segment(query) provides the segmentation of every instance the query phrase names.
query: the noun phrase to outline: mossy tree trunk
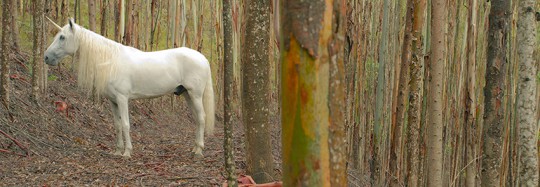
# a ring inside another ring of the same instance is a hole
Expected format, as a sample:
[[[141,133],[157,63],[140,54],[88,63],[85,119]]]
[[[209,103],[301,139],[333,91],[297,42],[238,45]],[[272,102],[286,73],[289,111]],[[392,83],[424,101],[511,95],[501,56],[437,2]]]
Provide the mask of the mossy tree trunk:
[[[236,187],[237,185],[235,170],[233,137],[234,117],[234,109],[232,105],[234,94],[234,86],[233,82],[234,78],[233,53],[233,40],[232,5],[232,0],[223,0],[223,26],[224,30],[223,34],[224,54],[223,62],[224,70],[223,86],[224,92],[224,157],[226,174],[225,174],[229,187]]]
[[[243,120],[245,125],[247,161],[247,171],[254,179],[258,183],[268,182],[274,180],[274,165],[272,153],[271,136],[271,131],[272,125],[269,120],[270,108],[270,79],[269,74],[270,69],[269,65],[270,15],[271,2],[267,0],[251,0],[246,2],[246,11],[247,15],[245,37],[242,53],[242,79],[243,83],[242,90],[242,105]]]

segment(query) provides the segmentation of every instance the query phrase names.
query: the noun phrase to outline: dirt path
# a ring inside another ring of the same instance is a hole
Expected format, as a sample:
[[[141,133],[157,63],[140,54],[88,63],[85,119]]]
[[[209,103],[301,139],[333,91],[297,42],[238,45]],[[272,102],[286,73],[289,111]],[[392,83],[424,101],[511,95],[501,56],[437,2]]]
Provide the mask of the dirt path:
[[[191,119],[184,120],[178,124],[174,124],[165,119],[161,119],[159,125],[147,123],[132,126],[131,133],[134,147],[132,159],[125,159],[110,154],[113,148],[113,138],[112,123],[94,131],[99,131],[90,136],[81,138],[69,137],[73,140],[57,148],[51,147],[41,150],[37,150],[28,158],[20,158],[10,155],[0,155],[1,160],[0,165],[0,186],[40,185],[47,186],[70,185],[80,186],[84,185],[99,186],[109,185],[114,186],[142,186],[146,185],[157,186],[216,186],[223,180],[223,160],[222,143],[223,133],[221,124],[217,124],[215,136],[206,138],[205,144],[204,159],[194,159],[191,152],[193,146],[195,125]],[[240,144],[241,133],[237,130],[235,134],[237,145],[237,154],[242,152]],[[238,160],[237,165],[242,167],[244,160]],[[236,172],[243,173],[243,168],[239,167]],[[241,154],[236,157],[242,159]],[[82,128],[82,131],[91,130]]]
[[[217,118],[214,136],[205,138],[204,159],[194,159],[191,153],[194,143],[195,122],[183,98],[168,96],[151,100],[130,101],[130,117],[133,152],[131,159],[124,159],[110,154],[114,146],[114,130],[108,101],[103,100],[93,101],[77,88],[75,78],[67,67],[58,67],[50,70],[57,78],[50,80],[48,89],[36,104],[30,96],[30,76],[25,68],[13,65],[12,74],[17,75],[18,79],[12,79],[11,104],[9,114],[4,108],[0,108],[0,129],[12,136],[29,149],[30,157],[21,157],[0,152],[0,186],[218,186],[224,181],[223,154],[223,124],[219,114]],[[236,170],[238,174],[245,174],[244,143],[242,124],[236,124],[234,132]],[[273,153],[276,165],[276,179],[281,177],[280,140],[279,117],[270,122],[275,126],[272,140],[274,147]],[[5,136],[0,135],[0,148],[23,154],[27,151],[21,149]],[[58,111],[54,103],[59,101],[67,103],[67,111]]]

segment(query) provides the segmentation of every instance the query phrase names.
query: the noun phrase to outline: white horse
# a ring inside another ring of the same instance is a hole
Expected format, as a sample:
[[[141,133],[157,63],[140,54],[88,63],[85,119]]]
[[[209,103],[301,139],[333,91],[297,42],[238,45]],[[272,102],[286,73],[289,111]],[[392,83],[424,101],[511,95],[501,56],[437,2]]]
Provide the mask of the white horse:
[[[130,158],[132,151],[132,145],[130,135],[130,127],[128,105],[129,99],[152,98],[168,94],[183,95],[195,115],[198,126],[196,132],[195,146],[193,152],[196,157],[202,157],[202,150],[204,146],[204,133],[212,134],[214,127],[214,96],[211,75],[211,71],[208,60],[199,52],[185,47],[153,52],[144,52],[132,47],[126,46],[97,34],[74,23],[71,18],[63,28],[53,23],[59,30],[52,43],[45,52],[45,63],[52,66],[58,65],[59,60],[68,55],[78,56],[78,85],[90,92],[92,91],[109,99],[112,106],[116,135],[116,149],[114,154]]]

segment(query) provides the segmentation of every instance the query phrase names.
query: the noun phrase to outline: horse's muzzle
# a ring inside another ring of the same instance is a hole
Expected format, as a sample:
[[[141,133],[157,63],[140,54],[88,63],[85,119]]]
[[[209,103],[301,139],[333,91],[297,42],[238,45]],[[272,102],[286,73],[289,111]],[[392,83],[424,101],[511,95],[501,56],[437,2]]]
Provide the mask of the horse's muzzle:
[[[46,54],[44,60],[47,65],[55,66],[59,63],[58,62],[57,58],[47,55]]]

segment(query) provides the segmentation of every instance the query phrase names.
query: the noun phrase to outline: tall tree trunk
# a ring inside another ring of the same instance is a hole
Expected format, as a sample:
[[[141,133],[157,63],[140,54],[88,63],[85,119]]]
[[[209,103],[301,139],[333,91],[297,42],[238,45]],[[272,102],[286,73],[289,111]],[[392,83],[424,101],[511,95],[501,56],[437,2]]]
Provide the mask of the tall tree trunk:
[[[96,26],[95,19],[96,21],[95,14],[95,0],[87,0],[88,4],[88,11],[89,29],[92,31],[97,32],[96,30]]]
[[[392,186],[397,186],[402,180],[399,167],[401,162],[401,139],[402,127],[405,121],[405,116],[406,106],[409,96],[409,85],[408,85],[410,77],[410,63],[412,55],[412,40],[413,14],[414,6],[412,0],[407,0],[405,22],[405,33],[402,47],[401,62],[399,82],[397,90],[399,90],[396,107],[397,107],[393,123],[391,140],[389,166],[390,164],[390,174],[394,177],[389,177],[391,187]]]
[[[115,23],[114,21],[115,29],[115,33],[114,38],[115,36],[115,41],[120,42],[121,42],[122,39],[121,39],[123,35],[121,33],[122,29],[121,22],[121,13],[122,1],[118,1],[117,3],[114,3],[114,11]]]
[[[10,101],[9,99],[10,83],[9,77],[10,69],[9,60],[10,49],[9,51],[10,43],[10,36],[12,36],[10,32],[12,32],[11,25],[11,21],[12,21],[10,13],[10,9],[15,0],[3,0],[2,3],[2,27],[3,25],[2,32],[2,42],[0,62],[2,67],[0,85],[0,93],[3,104],[6,110],[8,111],[10,110],[9,105]]]
[[[11,21],[10,21],[12,32],[11,31],[12,37],[12,49],[14,50],[15,54],[18,54],[20,51],[19,43],[20,45],[19,36],[19,28],[17,23],[18,15],[17,5],[17,1],[15,0],[14,2],[10,4]]]
[[[485,97],[484,102],[485,107],[484,111],[482,165],[481,181],[483,186],[500,186],[502,173],[501,169],[502,155],[502,138],[504,119],[505,114],[507,109],[504,103],[504,93],[507,87],[505,82],[507,71],[507,51],[509,27],[510,24],[509,19],[511,6],[509,0],[491,0],[491,10],[489,14],[488,40],[488,45],[486,69],[486,84],[484,88],[484,93]]]
[[[345,33],[347,25],[346,12],[346,0],[335,0],[332,5],[333,9],[332,24],[332,33],[335,36],[330,40],[330,45],[328,50],[330,62],[329,93],[329,115],[330,119],[329,124],[329,139],[330,163],[330,182],[331,186],[336,187],[340,186],[345,187],[347,184],[347,168],[346,163],[347,159],[346,148],[346,128],[345,124],[346,112],[346,91],[345,68],[344,59],[345,61],[345,44]]]
[[[33,0],[34,10],[33,23],[34,27],[33,34],[34,43],[33,48],[32,79],[32,96],[35,102],[39,99],[41,95],[40,91],[43,86],[43,66],[44,66],[42,45],[43,45],[42,41],[43,33],[43,14],[45,6],[44,0]]]
[[[101,29],[100,31],[101,35],[107,37],[107,8],[109,5],[108,0],[102,0],[101,11]]]
[[[378,52],[378,62],[377,85],[375,93],[375,105],[373,134],[374,138],[373,155],[372,154],[374,168],[371,172],[371,185],[379,186],[383,184],[381,174],[383,173],[382,168],[383,160],[381,154],[382,149],[384,149],[383,136],[384,117],[385,107],[384,99],[385,95],[385,91],[387,87],[385,75],[386,66],[391,63],[387,57],[390,48],[388,44],[390,39],[388,36],[390,24],[389,25],[391,12],[390,11],[390,4],[392,0],[383,0],[382,17],[382,30],[380,42]]]
[[[536,5],[538,0],[520,0],[518,9],[519,13],[517,33],[519,68],[519,74],[518,107],[519,147],[519,173],[518,186],[539,186],[538,165],[538,150],[537,146],[538,136],[536,105],[536,95],[537,69],[535,60],[533,55],[536,45],[537,37],[535,11]]]
[[[81,10],[78,10],[78,9],[80,2],[79,0],[75,0],[74,7],[73,6],[74,10],[74,19],[78,24],[78,15],[77,13]],[[68,3],[69,5],[69,2]]]
[[[328,136],[330,119],[329,108],[329,85],[331,60],[329,54],[329,43],[333,37],[332,27],[333,1],[314,1],[290,0],[288,1],[281,1],[282,5],[281,12],[282,30],[281,34],[282,38],[281,56],[282,62],[282,99],[281,106],[282,110],[283,186],[330,186],[330,170]]]
[[[234,48],[232,44],[233,42],[232,6],[233,0],[223,0],[223,25],[224,31],[223,35],[224,53],[223,63],[224,67],[224,77],[223,82],[224,88],[224,152],[226,176],[229,187],[236,187],[237,185],[235,169],[233,137],[234,117],[235,112],[232,105],[234,94],[234,86],[233,82],[234,78],[233,53]]]
[[[126,0],[120,0],[119,3],[119,26],[119,38],[118,42],[125,43],[125,29],[126,5]]]
[[[269,81],[269,49],[270,9],[271,3],[267,0],[251,0],[246,6],[248,15],[246,23],[245,42],[242,53],[243,77],[242,75],[243,87],[242,96],[244,125],[246,125],[246,144],[248,171],[253,177],[256,182],[261,183],[273,180],[274,174],[274,164],[272,155],[271,134],[271,126],[269,122],[269,106],[270,102],[269,97],[270,88]]]
[[[467,162],[465,176],[465,185],[468,187],[472,187],[476,186],[476,173],[477,169],[476,152],[476,120],[476,111],[477,107],[476,94],[476,64],[477,28],[477,20],[478,0],[470,0],[468,4],[469,8],[468,24],[467,59],[467,75],[465,99],[465,103],[466,107],[465,112],[465,137],[466,141],[465,164]]]
[[[132,4],[134,0],[125,0],[126,3],[124,7],[125,7],[125,14],[126,20],[124,33],[123,44],[130,46],[132,46],[132,42],[133,42],[132,38],[133,26],[133,13]]]
[[[443,102],[442,98],[443,94],[444,66],[446,62],[445,58],[446,38],[445,40],[446,20],[447,17],[446,10],[447,5],[445,0],[432,0],[431,8],[432,6],[431,33],[432,37],[431,42],[431,50],[432,58],[428,67],[429,71],[428,84],[429,88],[428,99],[428,110],[427,141],[427,186],[443,186],[442,176],[443,152],[442,146],[443,135]]]
[[[171,29],[170,33],[171,37],[171,41],[174,48],[178,47],[177,40],[177,33],[178,33],[176,29],[177,29],[178,22],[176,21],[178,20],[177,15],[178,15],[177,11],[178,11],[177,9],[179,2],[178,0],[174,0],[169,6],[170,6],[170,13],[169,11],[170,17],[169,15],[171,22]],[[224,4],[226,3],[224,2],[223,2]],[[225,12],[224,13],[225,15]]]
[[[420,176],[420,135],[421,121],[422,101],[424,97],[423,92],[423,68],[424,64],[423,43],[423,36],[424,24],[426,21],[426,6],[427,0],[414,0],[412,5],[413,7],[412,41],[412,56],[410,66],[410,98],[409,103],[407,133],[407,173],[406,182],[407,186],[422,186],[423,184],[419,183],[419,178],[424,176]]]

